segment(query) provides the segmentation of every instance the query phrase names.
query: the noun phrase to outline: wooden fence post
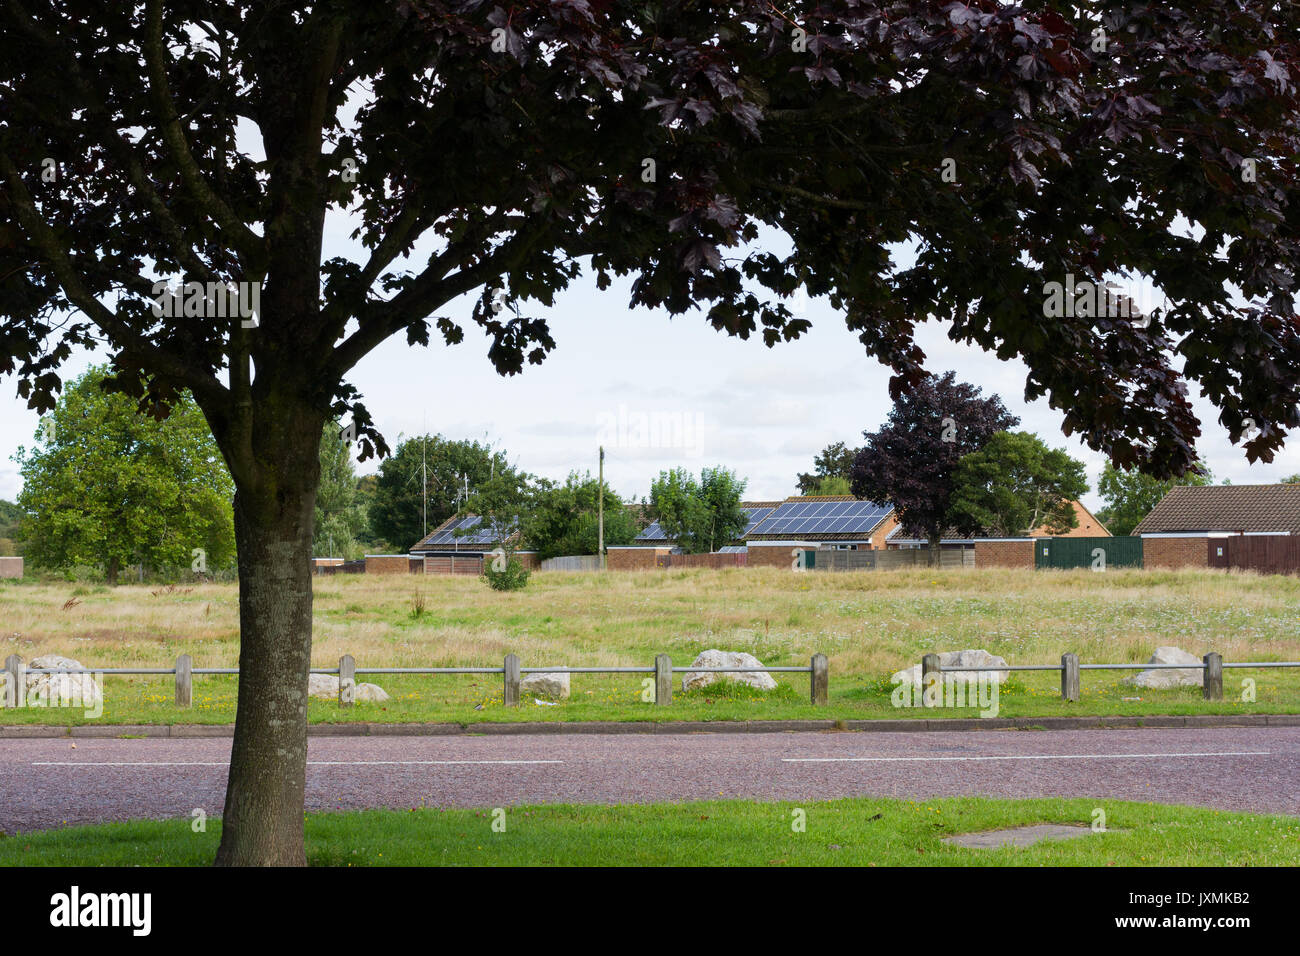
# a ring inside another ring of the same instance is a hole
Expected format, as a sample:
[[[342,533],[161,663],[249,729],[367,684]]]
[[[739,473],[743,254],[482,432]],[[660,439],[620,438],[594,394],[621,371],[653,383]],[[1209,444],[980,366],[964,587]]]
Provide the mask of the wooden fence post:
[[[519,658],[512,653],[505,656],[503,665],[504,675],[504,681],[503,702],[505,706],[510,707],[518,706],[520,699],[520,692],[521,676]]]
[[[1212,651],[1203,657],[1204,665],[1203,694],[1205,700],[1223,700],[1223,679],[1222,668],[1223,664],[1221,655]]]
[[[4,690],[6,707],[17,707],[25,705],[25,668],[21,659],[18,655],[14,654],[6,658],[5,669],[7,676]]]
[[[187,708],[192,705],[192,659],[190,655],[182,654],[176,659],[175,674],[175,703],[177,707]]]
[[[942,701],[942,688],[940,683],[942,679],[939,655],[931,653],[923,656],[921,666],[921,677],[922,707],[927,706],[925,699],[925,693],[932,679],[940,688],[940,701]],[[933,679],[929,676],[933,674]]]
[[[810,664],[810,677],[811,703],[816,706],[825,706],[828,702],[828,659],[824,654],[818,653],[812,656]]]
[[[1067,653],[1062,655],[1061,661],[1062,665],[1061,682],[1061,698],[1067,701],[1077,702],[1080,694],[1080,676],[1079,657],[1073,653]]]
[[[671,704],[673,691],[672,686],[672,663],[669,654],[658,654],[655,659],[655,705],[664,706]]]
[[[339,706],[348,708],[354,704],[356,683],[355,676],[355,661],[351,655],[344,655],[339,662]]]

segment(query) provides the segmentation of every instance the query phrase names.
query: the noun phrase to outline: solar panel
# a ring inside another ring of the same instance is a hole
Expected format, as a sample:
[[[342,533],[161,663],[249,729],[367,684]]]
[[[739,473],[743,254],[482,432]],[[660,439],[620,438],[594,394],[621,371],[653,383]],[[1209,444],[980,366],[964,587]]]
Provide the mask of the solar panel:
[[[890,507],[867,501],[796,501],[782,504],[772,512],[757,530],[762,534],[793,535],[816,534],[867,534],[891,511]],[[754,530],[753,526],[746,531]]]
[[[486,526],[479,529],[482,518],[476,514],[457,518],[424,542],[424,546],[463,544],[495,544],[500,537],[492,527]]]

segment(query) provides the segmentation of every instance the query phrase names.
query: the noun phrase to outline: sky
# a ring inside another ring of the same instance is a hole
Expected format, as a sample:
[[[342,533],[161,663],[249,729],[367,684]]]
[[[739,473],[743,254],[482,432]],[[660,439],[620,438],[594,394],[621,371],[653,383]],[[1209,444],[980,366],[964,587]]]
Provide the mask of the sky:
[[[812,470],[812,457],[832,441],[860,444],[863,430],[875,430],[889,413],[888,370],[869,356],[826,301],[813,299],[805,307],[813,329],[801,339],[768,348],[758,339],[743,341],[713,330],[699,312],[671,319],[665,313],[628,308],[626,283],[598,292],[593,281],[580,280],[549,309],[524,307],[528,314],[549,316],[557,346],[545,362],[509,379],[496,374],[487,358],[488,341],[469,320],[470,299],[459,300],[447,313],[465,320],[466,340],[451,348],[435,337],[430,347],[408,346],[401,335],[388,341],[359,364],[351,377],[390,444],[426,431],[450,438],[486,440],[506,452],[512,462],[531,473],[561,480],[572,470],[597,472],[598,445],[605,444],[607,481],[624,499],[648,495],[651,480],[664,468],[726,466],[747,480],[747,499],[778,499],[797,493],[796,474]],[[1092,509],[1102,504],[1094,491],[1104,458],[1061,432],[1062,415],[1042,401],[1024,402],[1025,367],[948,340],[945,325],[931,320],[917,330],[931,371],[955,370],[958,378],[999,396],[1027,429],[1084,462],[1093,490],[1083,501]],[[1300,442],[1283,450],[1271,464],[1248,465],[1240,449],[1231,445],[1209,402],[1195,402],[1204,433],[1198,447],[1217,479],[1239,484],[1271,482],[1300,471]],[[14,500],[22,483],[12,456],[21,444],[30,444],[39,418],[17,397],[14,379],[0,378],[0,498]],[[342,221],[331,224],[331,247],[340,252],[348,246]],[[65,368],[72,376],[103,356],[81,354]],[[359,464],[359,473],[374,472],[375,460]]]

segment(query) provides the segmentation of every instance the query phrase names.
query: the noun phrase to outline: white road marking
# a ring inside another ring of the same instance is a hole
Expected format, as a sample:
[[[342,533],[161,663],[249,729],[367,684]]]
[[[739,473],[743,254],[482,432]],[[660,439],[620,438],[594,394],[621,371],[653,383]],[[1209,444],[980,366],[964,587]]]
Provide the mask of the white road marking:
[[[782,762],[805,763],[867,762],[937,762],[974,761],[1027,760],[1072,760],[1160,758],[1226,757],[1271,755],[1270,751],[1254,752],[1200,752],[1084,754],[999,755],[955,756],[864,757],[782,758]]]
[[[307,761],[307,766],[362,766],[395,765],[518,765],[541,764],[562,764],[563,760],[381,760],[379,761]],[[50,766],[71,767],[78,766],[101,767],[183,767],[187,766],[224,767],[229,765],[229,761],[215,762],[197,762],[153,761],[112,762],[72,761],[58,762],[33,762],[31,766]]]

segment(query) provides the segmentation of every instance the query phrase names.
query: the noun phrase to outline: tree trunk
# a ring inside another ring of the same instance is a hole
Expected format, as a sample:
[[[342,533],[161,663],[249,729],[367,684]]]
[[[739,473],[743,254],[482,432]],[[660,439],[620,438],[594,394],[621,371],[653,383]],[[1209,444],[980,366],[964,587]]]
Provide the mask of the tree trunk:
[[[111,587],[116,587],[118,582],[118,575],[119,565],[117,557],[113,557],[108,560],[106,567],[106,577],[107,585]]]
[[[310,567],[321,426],[282,429],[275,450],[260,459],[267,472],[260,488],[238,488],[233,506],[240,582],[240,673],[236,722],[217,865],[305,866],[303,819],[307,749],[307,692],[312,636],[312,583]]]
[[[931,532],[928,538],[928,562],[930,567],[937,567],[941,566],[941,533],[935,532]]]

